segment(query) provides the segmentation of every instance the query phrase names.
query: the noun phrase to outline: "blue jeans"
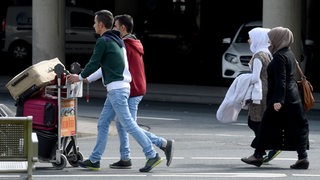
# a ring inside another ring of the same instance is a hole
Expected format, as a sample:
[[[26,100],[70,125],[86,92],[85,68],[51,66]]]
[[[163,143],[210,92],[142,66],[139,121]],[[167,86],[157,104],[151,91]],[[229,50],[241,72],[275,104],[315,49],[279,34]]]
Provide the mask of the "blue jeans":
[[[130,147],[128,134],[125,129],[117,119],[116,121],[116,125],[119,137],[120,143],[120,158],[123,160],[129,160],[130,158]],[[143,97],[144,96],[137,96],[133,97],[130,97],[128,100],[129,109],[131,114],[135,121],[136,121],[137,117],[138,106],[141,101]],[[165,140],[162,138],[158,137],[154,134],[142,129],[146,136],[150,139],[153,144],[160,148]]]
[[[154,158],[157,152],[153,148],[152,142],[146,135],[143,131],[143,129],[138,126],[136,122],[131,115],[129,110],[128,101],[130,90],[129,88],[122,88],[120,89],[115,89],[108,92],[102,111],[99,118],[97,127],[98,133],[95,147],[89,158],[93,162],[100,161],[103,153],[105,150],[107,143],[109,127],[111,122],[116,116],[118,120],[127,132],[133,136],[133,137],[138,143],[142,148],[146,158]]]

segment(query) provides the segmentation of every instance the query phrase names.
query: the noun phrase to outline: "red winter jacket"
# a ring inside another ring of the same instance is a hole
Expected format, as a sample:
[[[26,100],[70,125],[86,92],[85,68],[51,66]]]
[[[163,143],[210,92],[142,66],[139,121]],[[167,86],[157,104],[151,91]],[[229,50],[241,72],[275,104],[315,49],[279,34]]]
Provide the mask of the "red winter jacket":
[[[132,80],[130,84],[131,88],[130,93],[130,97],[138,96],[147,94],[146,93],[146,77],[145,73],[143,57],[144,53],[144,49],[142,44],[139,39],[129,38],[123,38],[125,45],[127,53],[127,57],[129,66],[129,70],[131,74],[132,78]]]

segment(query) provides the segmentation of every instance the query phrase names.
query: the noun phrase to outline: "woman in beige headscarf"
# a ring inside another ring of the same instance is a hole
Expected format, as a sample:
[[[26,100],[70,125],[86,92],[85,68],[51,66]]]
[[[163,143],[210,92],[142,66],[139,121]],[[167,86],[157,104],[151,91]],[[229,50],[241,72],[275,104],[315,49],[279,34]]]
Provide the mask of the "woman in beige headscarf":
[[[243,162],[260,167],[263,163],[263,155],[267,149],[277,149],[287,151],[297,151],[298,155],[298,159],[295,164],[291,165],[290,168],[295,169],[308,169],[309,165],[307,150],[309,149],[309,128],[308,121],[305,116],[297,84],[295,79],[296,69],[296,58],[290,47],[294,40],[292,32],[287,28],[279,27],[275,27],[268,33],[270,44],[269,49],[273,56],[273,60],[269,64],[267,68],[268,83],[267,102],[267,106],[262,119],[259,131],[257,135],[257,141],[253,146],[255,149],[254,155],[249,158],[242,158]]]

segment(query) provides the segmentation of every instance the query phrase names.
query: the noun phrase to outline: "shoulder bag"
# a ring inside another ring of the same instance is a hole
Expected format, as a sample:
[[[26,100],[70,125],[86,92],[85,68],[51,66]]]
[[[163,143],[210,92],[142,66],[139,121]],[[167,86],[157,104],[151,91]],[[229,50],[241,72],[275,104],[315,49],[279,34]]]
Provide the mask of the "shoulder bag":
[[[315,100],[313,94],[313,87],[310,82],[306,79],[306,77],[303,73],[299,65],[298,61],[296,61],[296,65],[299,73],[300,75],[300,80],[297,81],[297,82],[301,96],[301,98],[303,105],[305,111],[309,111],[314,105],[315,104]]]

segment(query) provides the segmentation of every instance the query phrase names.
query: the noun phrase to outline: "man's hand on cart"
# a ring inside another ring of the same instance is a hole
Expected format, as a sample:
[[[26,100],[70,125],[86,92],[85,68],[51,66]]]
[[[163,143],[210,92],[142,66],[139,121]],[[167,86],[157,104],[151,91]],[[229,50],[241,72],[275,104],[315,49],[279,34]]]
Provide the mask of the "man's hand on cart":
[[[67,79],[69,83],[70,82],[72,84],[76,82],[79,82],[80,81],[79,76],[80,75],[74,74],[69,74],[71,75],[67,75]],[[87,88],[86,101],[88,102],[90,101],[89,86],[89,82],[86,77],[84,80],[83,78],[83,82],[87,84]]]
[[[72,83],[72,84],[76,82],[79,82],[80,81],[79,76],[78,74],[69,74],[71,75],[67,75],[67,78],[68,82]]]
[[[89,82],[86,77],[84,80],[83,78],[83,82],[89,84]]]

